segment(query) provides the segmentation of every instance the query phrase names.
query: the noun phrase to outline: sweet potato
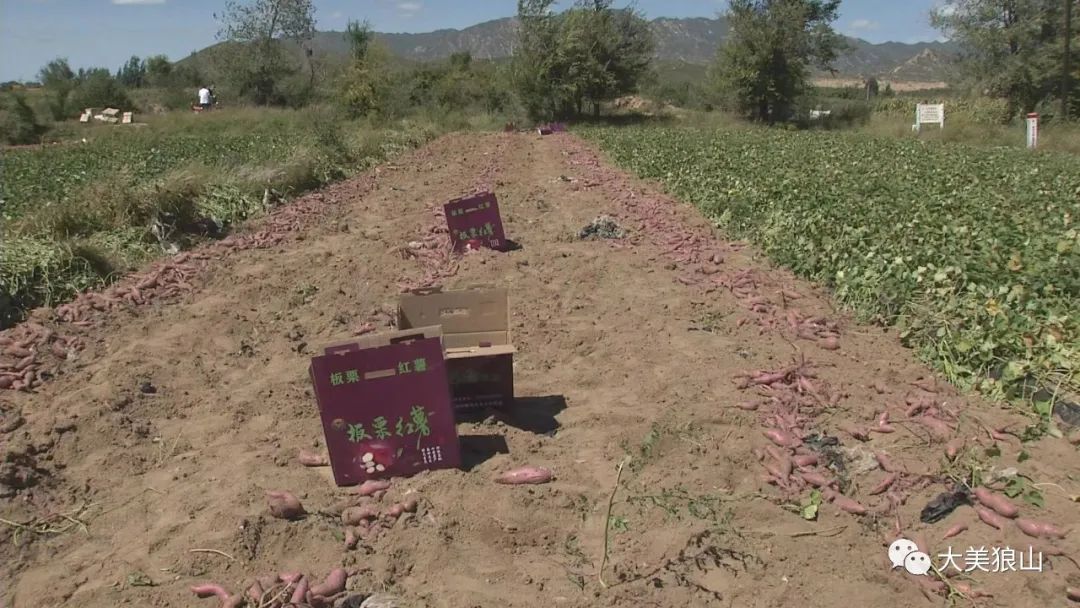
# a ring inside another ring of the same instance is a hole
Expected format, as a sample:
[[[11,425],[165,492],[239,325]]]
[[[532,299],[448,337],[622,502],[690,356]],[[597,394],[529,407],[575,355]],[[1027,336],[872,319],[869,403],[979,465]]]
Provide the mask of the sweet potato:
[[[283,572],[279,574],[279,578],[281,581],[291,585],[298,583],[301,578],[303,578],[302,573],[295,571],[291,571],[289,572]]]
[[[312,596],[323,596],[327,597],[335,595],[345,590],[348,575],[347,571],[341,568],[338,568],[331,571],[323,582],[310,588],[310,592]]]
[[[307,449],[300,449],[298,453],[297,459],[300,464],[307,467],[319,467],[328,466],[329,462],[326,456]]]
[[[867,511],[866,507],[854,500],[840,494],[835,494],[832,501],[836,506],[845,512],[857,515],[864,515]]]
[[[1006,524],[1005,520],[995,512],[989,509],[978,506],[975,506],[974,509],[980,520],[994,528],[1000,530],[1002,530]]]
[[[309,582],[306,576],[300,576],[296,583],[296,587],[294,589],[290,599],[291,603],[296,604],[301,604],[306,603],[308,591],[309,591]]]
[[[351,550],[355,549],[359,541],[360,537],[356,527],[349,526],[345,529],[344,538],[344,546],[346,550]]]
[[[797,454],[792,459],[794,464],[799,467],[807,467],[816,465],[818,462],[818,457],[814,454]]]
[[[1038,538],[1064,538],[1066,533],[1052,524],[1020,518],[1016,520],[1017,527],[1026,535]]]
[[[404,512],[409,513],[416,513],[418,506],[418,500],[415,498],[409,498],[401,503],[403,508]]]
[[[1007,497],[998,495],[987,488],[983,487],[978,487],[973,490],[976,499],[983,505],[991,509],[1000,515],[1009,518],[1013,518],[1017,517],[1019,510]]]
[[[390,481],[386,480],[367,480],[362,483],[351,490],[351,493],[361,496],[370,496],[379,491],[384,491],[390,488]]]
[[[394,504],[387,510],[385,514],[389,517],[395,519],[399,518],[404,512],[404,507],[400,504]]]
[[[272,516],[281,519],[296,519],[306,514],[306,511],[297,497],[291,493],[286,491],[268,491],[267,494],[269,509]]]
[[[942,539],[948,539],[954,537],[967,530],[968,528],[967,524],[963,523],[959,523],[951,527],[943,534]]]
[[[875,495],[883,493],[891,487],[896,481],[898,476],[897,473],[889,473],[875,486],[869,491],[869,495]]]
[[[763,432],[765,436],[779,446],[791,448],[801,445],[802,442],[792,434],[780,429],[770,428]]]
[[[372,519],[376,519],[379,514],[376,508],[368,505],[363,506],[358,506],[350,507],[342,511],[341,515],[342,523],[347,526],[355,526]]]
[[[878,451],[874,453],[875,460],[884,471],[891,473],[899,471],[899,469],[886,453]]]
[[[839,350],[840,346],[838,339],[835,337],[832,336],[825,338],[819,342],[819,346],[824,349],[832,351]]]
[[[807,483],[816,487],[828,487],[832,482],[822,474],[815,471],[800,471],[799,476]]]
[[[1080,588],[1072,587],[1066,587],[1066,597],[1070,600],[1076,602],[1080,602]]]
[[[947,443],[945,449],[946,458],[951,461],[955,459],[964,445],[964,439],[958,438]]]
[[[265,590],[259,581],[254,581],[248,588],[246,592],[247,598],[253,602],[260,603]]]
[[[553,474],[551,470],[541,467],[529,466],[525,466],[505,472],[498,476],[495,481],[500,484],[512,485],[533,484],[541,484],[549,482],[553,479]]]

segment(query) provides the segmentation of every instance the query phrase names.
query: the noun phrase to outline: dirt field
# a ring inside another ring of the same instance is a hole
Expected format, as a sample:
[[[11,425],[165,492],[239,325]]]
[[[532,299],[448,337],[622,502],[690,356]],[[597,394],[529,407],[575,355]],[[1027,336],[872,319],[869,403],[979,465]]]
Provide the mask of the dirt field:
[[[305,197],[294,204],[311,211],[287,236],[244,250],[209,249],[185,282],[191,289],[164,301],[94,314],[89,327],[57,326],[81,338],[84,349],[34,393],[0,391],[1,471],[0,606],[213,606],[216,599],[195,600],[189,585],[215,580],[240,593],[246,579],[296,569],[320,577],[339,565],[358,572],[348,584],[356,593],[393,592],[409,607],[692,606],[933,606],[915,576],[890,568],[885,550],[899,529],[935,557],[947,548],[1041,546],[1047,551],[1043,572],[975,572],[966,584],[994,596],[976,600],[982,606],[1065,606],[1065,585],[1080,586],[1080,570],[1069,559],[1049,556],[1051,544],[1077,556],[1077,536],[1053,543],[1028,539],[1010,522],[1000,532],[978,521],[970,505],[931,525],[919,523],[919,511],[947,486],[935,480],[945,465],[944,440],[966,438],[961,458],[1019,470],[1044,485],[1045,509],[1021,504],[1021,515],[1067,527],[1078,522],[1076,449],[1051,439],[1026,447],[1031,457],[1018,465],[1019,441],[1008,434],[994,442],[986,429],[1024,420],[987,404],[954,395],[901,347],[892,332],[855,324],[831,307],[827,294],[766,263],[751,248],[717,239],[696,211],[611,168],[572,134],[451,135],[362,177]],[[296,450],[320,446],[321,430],[306,368],[319,344],[344,338],[366,321],[385,327],[400,286],[442,276],[447,287],[497,283],[511,288],[518,405],[513,411],[459,426],[468,470],[435,472],[395,481],[385,501],[414,492],[421,510],[355,551],[344,550],[335,518],[314,514],[297,523],[273,519],[267,513],[264,491],[285,488],[298,494],[310,512],[323,511],[349,494],[329,482],[329,471],[297,465]],[[866,515],[850,515],[826,500],[815,522],[782,507],[810,495],[791,480],[786,491],[763,480],[791,454],[766,440],[765,425],[826,433],[839,439],[847,495],[867,507]],[[402,247],[431,235],[442,201],[487,187],[497,192],[508,234],[522,249],[468,254],[459,261],[403,255]],[[493,476],[523,463],[552,467],[557,479],[541,486],[496,486]],[[576,232],[600,214],[614,215],[633,235],[622,241],[578,241]],[[942,433],[905,415],[909,401],[932,403],[957,430]],[[787,385],[740,389],[740,373],[788,368]],[[850,426],[875,427],[883,411],[891,412],[893,430],[856,440]],[[814,317],[822,333],[840,337],[801,339],[789,321]],[[870,493],[886,475],[874,454],[895,471],[896,484],[877,496]],[[14,526],[43,522],[59,533],[42,535]],[[970,528],[947,542],[941,533],[959,521]],[[766,399],[756,412],[733,406]],[[984,455],[996,443],[1001,457]]]

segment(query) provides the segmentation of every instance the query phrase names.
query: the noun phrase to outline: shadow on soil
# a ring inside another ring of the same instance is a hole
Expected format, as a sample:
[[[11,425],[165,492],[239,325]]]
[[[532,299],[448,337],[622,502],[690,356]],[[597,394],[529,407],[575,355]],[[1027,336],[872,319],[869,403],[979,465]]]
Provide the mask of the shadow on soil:
[[[504,436],[491,434],[489,435],[465,435],[460,437],[462,468],[465,472],[469,472],[479,465],[492,458],[497,454],[509,454],[509,448]]]

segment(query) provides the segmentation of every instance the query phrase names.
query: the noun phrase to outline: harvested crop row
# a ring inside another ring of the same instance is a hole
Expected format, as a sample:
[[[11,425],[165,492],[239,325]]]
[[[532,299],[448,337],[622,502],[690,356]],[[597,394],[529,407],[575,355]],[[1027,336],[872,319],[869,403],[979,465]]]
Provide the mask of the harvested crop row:
[[[146,306],[158,301],[170,299],[193,290],[195,277],[213,260],[244,250],[277,246],[292,238],[297,232],[311,225],[324,215],[328,207],[340,203],[340,199],[320,193],[314,193],[273,211],[254,232],[232,236],[154,263],[146,270],[133,274],[101,291],[82,292],[72,301],[55,308],[50,320],[59,326],[68,325],[74,329],[92,327],[115,309]],[[66,335],[36,322],[29,321],[0,333],[0,389],[19,390],[33,390],[54,375],[59,365],[56,360],[65,360],[83,348],[81,338]],[[369,191],[375,184],[375,176],[366,176],[360,182],[361,191]],[[48,311],[38,310],[31,317],[43,320],[49,318]]]

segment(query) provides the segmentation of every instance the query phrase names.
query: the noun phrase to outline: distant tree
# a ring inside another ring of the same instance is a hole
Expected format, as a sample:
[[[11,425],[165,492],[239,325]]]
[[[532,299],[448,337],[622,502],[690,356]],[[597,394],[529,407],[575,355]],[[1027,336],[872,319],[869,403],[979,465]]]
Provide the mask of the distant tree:
[[[257,104],[283,103],[285,99],[280,87],[282,81],[298,72],[294,62],[287,56],[281,42],[290,40],[308,51],[307,43],[313,38],[315,31],[314,5],[311,0],[249,0],[245,2],[228,0],[223,13],[214,15],[222,25],[217,37],[234,43],[227,67],[231,79],[242,95],[248,96]],[[305,52],[310,67],[311,53]]]
[[[156,55],[147,58],[145,62],[145,69],[146,77],[150,83],[155,86],[162,86],[165,80],[172,72],[173,65],[165,55]]]
[[[111,107],[119,109],[130,109],[132,104],[123,85],[105,68],[94,68],[84,71],[80,69],[80,78],[77,87],[73,90],[71,95],[72,105],[76,108],[100,108]]]
[[[390,88],[390,77],[386,66],[387,52],[373,42],[373,37],[370,26],[367,22],[350,21],[346,31],[346,37],[350,46],[350,62],[341,76],[340,85],[340,99],[346,110],[351,116],[366,116],[384,113],[388,110],[387,104]]]
[[[125,86],[131,88],[143,87],[146,82],[146,63],[136,56],[132,56],[118,71],[116,77],[119,82]]]
[[[599,114],[601,103],[636,90],[650,68],[654,42],[647,24],[639,14],[629,9],[613,10],[611,0],[578,0],[573,7],[561,14],[551,12],[552,2],[545,0],[519,0],[519,36],[515,54],[515,71],[517,87],[532,116],[582,114],[584,104],[591,104],[594,114]]]
[[[736,109],[757,120],[771,122],[788,119],[796,101],[807,89],[810,67],[828,68],[845,44],[831,26],[837,17],[840,0],[731,0],[727,16],[730,29],[729,39],[719,50],[716,71],[721,89],[731,97]]]
[[[373,39],[373,33],[369,22],[350,20],[347,25],[345,34],[350,48],[350,53],[353,59],[362,61],[366,58]]]
[[[1060,85],[1060,69],[1064,38],[1065,12],[1062,0],[944,0],[940,7],[931,13],[931,23],[962,48],[959,64],[962,74],[992,95],[1007,100],[1009,116],[1033,111],[1038,104],[1054,94]]]
[[[880,92],[880,86],[878,80],[873,77],[864,78],[864,88],[867,101],[872,97],[878,96]]]
[[[41,134],[46,130],[37,120],[33,110],[21,93],[13,93],[0,100],[0,136],[3,142],[12,145],[39,143]]]
[[[69,96],[77,83],[77,77],[70,67],[66,58],[57,58],[46,64],[39,72],[38,78],[47,91],[49,98],[48,105],[50,112],[55,120],[63,120],[68,117]]]

